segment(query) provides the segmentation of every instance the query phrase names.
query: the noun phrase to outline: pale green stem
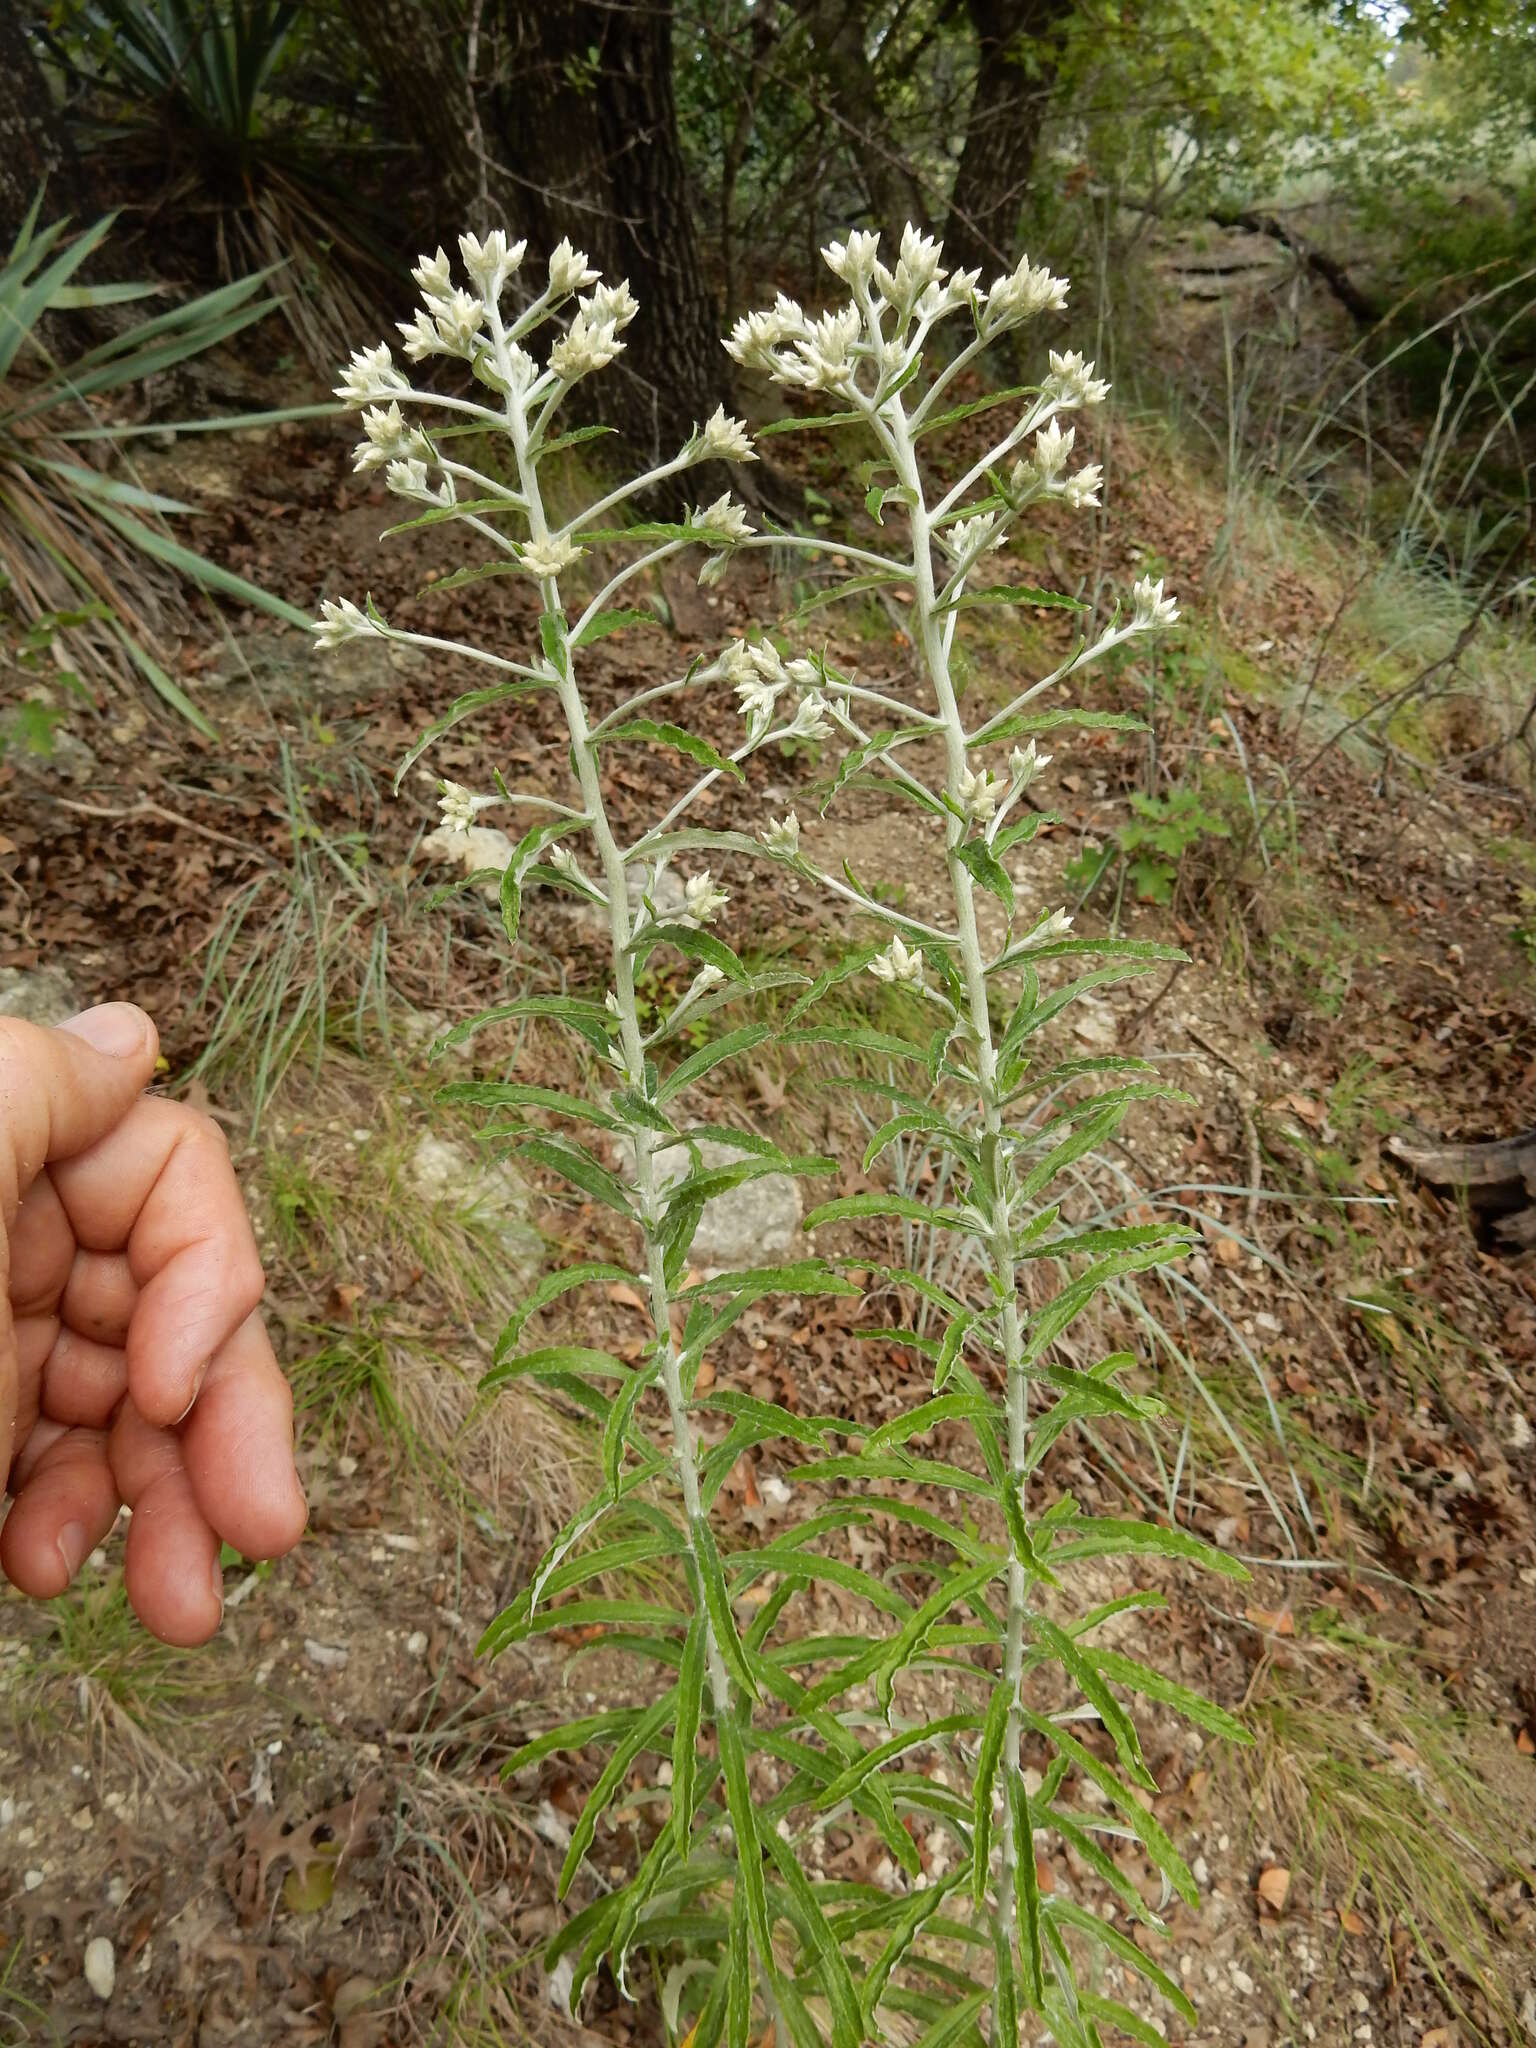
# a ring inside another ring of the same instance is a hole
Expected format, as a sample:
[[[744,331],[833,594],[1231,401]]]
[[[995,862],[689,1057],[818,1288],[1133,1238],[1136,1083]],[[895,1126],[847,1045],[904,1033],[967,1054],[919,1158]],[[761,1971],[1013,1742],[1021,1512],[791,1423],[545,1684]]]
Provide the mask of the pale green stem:
[[[906,416],[898,401],[885,407],[872,423],[885,441],[900,482],[915,493],[910,512],[915,562],[915,621],[944,727],[949,793],[958,804],[968,744],[950,673],[949,644],[936,603],[932,561],[932,524]],[[974,881],[958,854],[966,828],[957,816],[947,826],[946,853],[957,917],[959,952],[970,1029],[976,1043],[976,1067],[989,1153],[999,1178],[1004,1174],[1000,1141],[1002,1122],[984,962],[976,915]],[[1006,1187],[976,1189],[989,1217],[988,1251],[1002,1298],[1000,1322],[1006,1381],[1009,1485],[1016,1488],[1020,1507],[1024,1505],[1029,1386],[1021,1368],[1022,1344],[1017,1307],[1018,1280]],[[1007,1570],[1008,1602],[1003,1677],[1010,1699],[1002,1762],[1005,1773],[1019,1772],[1021,1725],[1019,1694],[1030,1577],[1021,1559],[1011,1554]],[[1032,1844],[1015,1841],[1011,1802],[1005,1799],[1000,1834],[1001,1868],[994,1896],[994,1921],[1000,1949],[1011,1955],[1015,1929],[1014,1871],[1020,1854],[1033,1854]],[[998,2039],[994,2048],[1015,2048]]]
[[[576,681],[570,629],[562,625],[563,672],[554,679],[565,716],[584,807],[604,877],[621,1041],[630,1085],[643,1086],[645,1051],[638,1015],[630,941],[633,936],[623,856],[609,822],[585,707]],[[672,1328],[670,1290],[666,1279],[663,1247],[657,1235],[658,1197],[654,1134],[641,1124],[631,1130],[653,1326],[670,1420],[674,1460],[686,1517],[685,1539],[702,1597],[703,1567],[696,1552],[694,1530],[701,1517],[697,1443],[689,1415]],[[529,458],[526,418],[509,399],[506,420],[535,538],[547,532],[535,460]],[[730,1680],[707,1616],[704,1623],[712,1699],[717,1719],[733,1711]],[[562,619],[557,580],[541,579],[540,588],[545,612]],[[505,346],[499,320],[493,315],[493,332],[498,350]]]

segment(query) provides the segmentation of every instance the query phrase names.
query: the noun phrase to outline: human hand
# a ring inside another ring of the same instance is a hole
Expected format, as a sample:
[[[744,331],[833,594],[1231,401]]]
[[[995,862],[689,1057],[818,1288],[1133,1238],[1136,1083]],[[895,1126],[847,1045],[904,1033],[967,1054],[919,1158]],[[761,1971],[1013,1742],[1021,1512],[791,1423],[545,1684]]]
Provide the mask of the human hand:
[[[18,1589],[41,1598],[61,1594],[126,1502],[133,1511],[124,1561],[128,1596],[144,1624],[166,1642],[187,1646],[207,1640],[222,1618],[221,1538],[251,1558],[279,1556],[299,1540],[308,1514],[293,1462],[291,1396],[257,1310],[265,1279],[222,1132],[190,1107],[141,1094],[153,1073],[159,1044],[154,1025],[136,1006],[115,1002],[85,1012],[55,1030],[0,1017],[0,1482],[8,1472],[12,1504],[0,1532],[0,1568]]]

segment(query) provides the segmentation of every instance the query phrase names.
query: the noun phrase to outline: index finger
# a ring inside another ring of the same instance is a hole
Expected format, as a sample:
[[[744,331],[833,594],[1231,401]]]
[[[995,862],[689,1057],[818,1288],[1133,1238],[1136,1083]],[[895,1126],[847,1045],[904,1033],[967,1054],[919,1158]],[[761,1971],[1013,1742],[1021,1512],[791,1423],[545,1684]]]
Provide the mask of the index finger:
[[[138,1412],[153,1426],[168,1427],[187,1414],[212,1357],[258,1304],[266,1284],[255,1241],[221,1130],[211,1119],[181,1104],[146,1097],[99,1143],[51,1170],[51,1176],[82,1248],[100,1252],[124,1250],[139,1294],[126,1337],[128,1388]]]
[[[0,1226],[8,1232],[23,1194],[45,1164],[68,1157],[109,1132],[153,1075],[159,1041],[146,1013],[127,1003],[112,1003],[87,1011],[56,1030],[13,1018],[0,1018]]]

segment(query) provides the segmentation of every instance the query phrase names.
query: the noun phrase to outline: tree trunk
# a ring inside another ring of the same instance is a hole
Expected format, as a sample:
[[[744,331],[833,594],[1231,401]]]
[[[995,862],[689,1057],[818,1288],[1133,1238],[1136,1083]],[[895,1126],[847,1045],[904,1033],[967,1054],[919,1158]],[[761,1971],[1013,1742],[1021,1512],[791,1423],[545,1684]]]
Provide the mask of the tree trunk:
[[[976,82],[945,231],[945,260],[954,268],[980,268],[985,282],[1016,261],[1020,213],[1029,185],[1059,59],[1053,33],[1071,13],[1074,0],[966,0],[978,45]]]
[[[867,45],[868,0],[796,0],[796,12],[809,36],[829,108],[862,174],[872,213],[893,262],[904,227],[909,221],[926,230],[931,214],[918,179],[895,142],[885,115]]]
[[[636,451],[653,460],[673,454],[729,389],[728,361],[721,348],[717,310],[705,279],[686,183],[673,89],[671,5],[614,8],[597,0],[501,0],[505,37],[493,143],[517,183],[514,228],[545,253],[565,234],[614,282],[627,277],[642,311],[626,334],[627,349],[603,380],[600,408]]]
[[[67,213],[83,226],[84,193],[74,149],[22,27],[20,14],[12,0],[0,0],[0,255],[8,253],[40,188],[47,186],[40,221],[45,224]]]
[[[402,229],[416,228],[454,253],[457,235],[467,228],[482,234],[491,227],[509,225],[514,202],[514,184],[485,142],[479,85],[485,71],[480,5],[462,0],[344,0],[348,17],[390,104],[394,133],[414,137],[428,177],[425,187],[404,199]]]

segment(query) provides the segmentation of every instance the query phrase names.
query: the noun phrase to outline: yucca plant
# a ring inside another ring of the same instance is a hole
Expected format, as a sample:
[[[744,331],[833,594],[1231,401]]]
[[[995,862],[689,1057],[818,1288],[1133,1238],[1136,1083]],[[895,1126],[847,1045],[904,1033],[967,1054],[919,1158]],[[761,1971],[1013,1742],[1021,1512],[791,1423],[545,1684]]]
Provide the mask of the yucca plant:
[[[1105,1973],[1133,1973],[1186,2014],[1184,1991],[1112,1916],[1159,1931],[1162,1900],[1197,1891],[1150,1801],[1156,1791],[1126,1695],[1155,1699],[1221,1736],[1242,1736],[1234,1718],[1100,1638],[1110,1621],[1161,1604],[1152,1586],[1075,1601],[1074,1568],[1091,1559],[1194,1561],[1239,1578],[1243,1566],[1179,1528],[1086,1512],[1040,1479],[1053,1445],[1075,1424],[1153,1414],[1157,1403],[1120,1385],[1135,1360],[1117,1351],[1084,1369],[1058,1347],[1100,1297],[1184,1250],[1177,1225],[1107,1227],[1068,1220],[1070,1174],[1157,1083],[1141,1061],[1047,1056],[1049,1027],[1079,995],[1178,957],[1161,948],[1072,937],[1062,912],[1029,908],[1017,870],[1040,819],[1019,813],[1047,728],[1129,721],[1035,701],[1095,659],[1176,619],[1160,584],[1138,583],[1128,611],[1005,707],[963,716],[954,643],[973,607],[1072,601],[978,575],[1035,503],[1093,504],[1099,472],[1067,466],[1074,439],[1059,417],[1106,393],[1080,356],[1059,354],[987,452],[945,483],[922,443],[1000,400],[943,407],[952,380],[993,341],[1065,302],[1065,284],[1026,262],[987,291],[942,269],[938,245],[910,229],[891,269],[867,234],[825,252],[852,302],[813,320],[787,300],[740,323],[729,346],[740,363],[837,404],[825,426],[861,424],[877,448],[866,503],[891,533],[885,552],[838,538],[846,591],[908,585],[923,688],[911,700],[842,675],[824,653],[742,641],[598,710],[586,649],[649,618],[616,601],[670,556],[699,550],[714,582],[743,548],[829,545],[755,530],[729,495],[677,523],[617,521],[628,500],[706,459],[751,460],[747,431],[719,410],[673,459],[553,524],[544,474],[568,393],[618,355],[636,304],[562,242],[543,292],[512,317],[501,306],[523,248],[464,236],[465,290],[440,251],[416,268],[424,306],[402,329],[409,357],[467,364],[487,399],[420,390],[383,346],[354,355],[340,392],[364,414],[358,465],[420,508],[407,526],[459,522],[476,553],[438,592],[483,576],[520,576],[538,592],[537,643],[510,654],[391,626],[371,602],[326,601],[321,646],[372,634],[478,663],[492,680],[449,706],[401,767],[487,706],[548,692],[564,715],[570,772],[561,785],[513,789],[490,761],[480,789],[443,784],[444,819],[463,830],[497,807],[536,814],[497,882],[510,944],[531,887],[561,889],[593,907],[610,935],[607,986],[579,994],[537,986],[452,1029],[450,1042],[509,1018],[567,1032],[589,1084],[555,1089],[543,1079],[456,1082],[446,1093],[491,1112],[487,1133],[615,1218],[607,1251],[541,1281],[503,1332],[486,1386],[532,1378],[584,1409],[601,1429],[603,1486],[551,1545],[527,1589],[484,1632],[487,1655],[549,1628],[588,1630],[631,1673],[628,1701],[539,1734],[508,1758],[509,1772],[589,1748],[604,1758],[564,1856],[562,1898],[590,1868],[599,1825],[622,1798],[633,1858],[617,1870],[610,1841],[588,1899],[547,1946],[546,1965],[573,2003],[600,1964],[628,1992],[638,1954],[653,1957],[669,2040],[742,2048],[764,2028],[796,2048],[891,2039],[928,2048],[1017,2048],[1024,2012],[1065,2048],[1098,2048],[1103,2028],[1161,2038]],[[894,1073],[861,1169],[918,1144],[938,1162],[926,1195],[879,1190],[825,1202],[806,1223],[944,1239],[960,1257],[885,1260],[868,1249],[710,1276],[690,1269],[704,1203],[756,1174],[830,1170],[699,1115],[700,1084],[769,1040],[829,1047]],[[932,1392],[880,1427],[750,1395],[702,1373],[710,1351],[765,1296],[865,1295],[910,1306],[902,1328],[869,1329],[931,1363]],[[928,831],[950,908],[930,923],[882,901],[881,877],[828,870],[794,810],[750,832],[689,823],[691,805],[786,741],[835,749],[831,793],[870,782]],[[884,938],[848,941],[818,975],[752,971],[720,932],[730,878],[741,901],[758,861],[778,861]],[[789,1448],[808,1509],[766,1541],[728,1541],[721,1488],[743,1454],[769,1441]],[[545,1320],[577,1289],[620,1283],[646,1303],[651,1333],[636,1364],[567,1336]],[[636,744],[681,756],[700,773],[639,830],[620,834],[607,804],[610,754]],[[670,951],[697,973],[654,1027],[641,1022],[636,970]],[[678,721],[690,696],[733,691],[745,729],[729,753]],[[847,1542],[868,1527],[905,1530],[909,1555],[877,1574]],[[860,1022],[819,1022],[831,990],[881,992],[882,1013]],[[1095,1890],[1042,1885],[1037,1860],[1056,1841]],[[925,346],[936,323],[965,313],[974,336],[937,366]],[[506,440],[505,481],[464,458],[486,434]],[[824,1633],[812,1597],[831,1589],[857,1621]],[[831,1831],[867,1854],[829,1872]],[[624,1592],[642,1570],[658,1597]],[[671,869],[709,856],[679,887]]]
[[[279,81],[304,38],[307,12],[290,0],[88,0],[55,50],[86,95],[79,136],[86,150],[110,149],[123,164],[157,183],[156,209],[175,219],[207,221],[221,272],[230,282],[255,270],[286,264],[292,285],[282,303],[283,316],[316,369],[327,372],[347,337],[369,316],[373,291],[387,275],[377,251],[359,234],[357,194],[338,165],[338,135],[283,97]]]
[[[113,403],[143,380],[199,355],[264,317],[276,303],[259,274],[136,322],[64,362],[53,351],[69,313],[143,300],[162,289],[152,283],[77,284],[76,274],[112,231],[112,215],[71,238],[65,219],[39,230],[40,193],[0,269],[0,604],[15,613],[23,629],[50,629],[84,681],[142,676],[161,699],[206,735],[215,730],[168,671],[168,637],[183,617],[186,586],[232,597],[292,624],[306,624],[304,614],[175,540],[166,521],[196,508],[140,485],[122,458],[133,430],[106,417]]]

